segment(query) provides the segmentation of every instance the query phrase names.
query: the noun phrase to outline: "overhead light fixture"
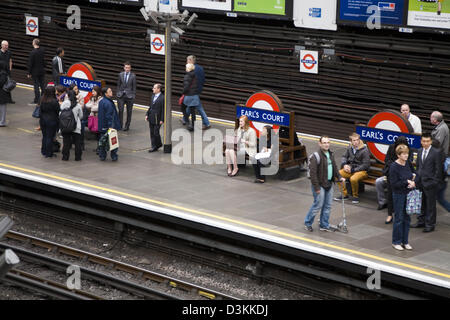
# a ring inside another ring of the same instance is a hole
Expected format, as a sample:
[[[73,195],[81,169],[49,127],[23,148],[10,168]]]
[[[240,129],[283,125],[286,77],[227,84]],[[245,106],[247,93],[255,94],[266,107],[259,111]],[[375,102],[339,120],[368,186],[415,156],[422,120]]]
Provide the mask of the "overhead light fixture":
[[[188,27],[193,24],[196,19],[199,16],[195,13],[193,13],[189,19],[187,23],[187,27]]]

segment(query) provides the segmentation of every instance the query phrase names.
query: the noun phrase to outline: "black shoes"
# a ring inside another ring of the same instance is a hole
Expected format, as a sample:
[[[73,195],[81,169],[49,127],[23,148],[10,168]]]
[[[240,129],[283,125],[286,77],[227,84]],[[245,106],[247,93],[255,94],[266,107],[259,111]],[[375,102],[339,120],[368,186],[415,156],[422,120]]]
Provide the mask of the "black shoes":
[[[423,229],[423,232],[426,233],[434,231],[434,227],[427,227]]]
[[[154,148],[154,147],[149,150],[148,151],[149,153],[157,151],[160,147]]]
[[[125,131],[129,131],[129,127],[126,127],[122,130]]]
[[[377,210],[381,210],[387,208],[387,204],[382,204],[384,205],[378,205]]]
[[[425,226],[425,224],[417,223],[410,225],[410,228],[424,228]]]

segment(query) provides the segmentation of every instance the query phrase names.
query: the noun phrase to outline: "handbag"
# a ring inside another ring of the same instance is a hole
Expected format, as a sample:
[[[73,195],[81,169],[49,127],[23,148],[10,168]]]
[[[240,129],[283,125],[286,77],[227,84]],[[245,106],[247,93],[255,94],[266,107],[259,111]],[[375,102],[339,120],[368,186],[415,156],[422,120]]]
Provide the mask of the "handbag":
[[[183,105],[185,95],[184,97],[184,93],[179,99],[178,102],[180,106]]]
[[[98,132],[98,117],[96,116],[90,115],[88,118],[88,129],[92,132]]]
[[[420,214],[421,212],[422,196],[422,192],[417,189],[413,189],[408,193],[406,203],[406,211],[408,215]]]
[[[32,117],[36,118],[40,118],[40,106],[36,106],[32,114]]]
[[[16,86],[16,81],[12,79],[8,76],[7,75],[7,79],[4,85],[3,86],[3,90],[6,92],[11,92]]]

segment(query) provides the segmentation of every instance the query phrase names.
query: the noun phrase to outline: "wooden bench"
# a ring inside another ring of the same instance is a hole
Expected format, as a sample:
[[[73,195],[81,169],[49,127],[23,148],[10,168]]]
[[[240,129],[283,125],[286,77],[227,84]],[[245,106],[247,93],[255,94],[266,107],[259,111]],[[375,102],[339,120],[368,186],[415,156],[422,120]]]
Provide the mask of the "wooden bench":
[[[307,160],[307,155],[306,148],[303,144],[296,145],[295,142],[297,135],[295,129],[295,112],[289,112],[290,120],[289,127],[287,127],[288,137],[279,137],[279,153],[278,158],[279,164],[279,178],[283,180],[290,180],[296,178],[300,175],[300,168],[304,165]],[[235,121],[235,129],[239,128],[239,120],[238,117]],[[223,148],[223,155],[225,156],[226,145],[224,141]],[[249,157],[247,153],[245,157],[246,161],[249,161]],[[278,133],[280,134],[282,126],[280,128]],[[296,172],[288,172],[292,169]],[[238,166],[246,166],[244,164]]]

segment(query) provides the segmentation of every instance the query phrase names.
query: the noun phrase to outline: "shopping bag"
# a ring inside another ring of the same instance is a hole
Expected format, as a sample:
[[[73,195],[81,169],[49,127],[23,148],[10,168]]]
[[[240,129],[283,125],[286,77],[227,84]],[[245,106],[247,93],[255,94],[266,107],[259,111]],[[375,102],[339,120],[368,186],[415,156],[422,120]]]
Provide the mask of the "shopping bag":
[[[96,116],[90,115],[88,118],[88,129],[92,132],[98,132],[98,117]]]
[[[184,101],[184,93],[179,99],[178,104],[179,102],[180,107],[183,103]]]
[[[36,118],[40,118],[40,106],[36,106],[32,114],[32,117]]]
[[[113,129],[108,129],[109,145],[110,152],[111,151],[117,149],[119,146],[119,142],[118,137],[117,130]]]
[[[420,214],[421,212],[422,196],[422,192],[416,189],[414,189],[409,192],[407,196],[406,207],[406,211],[408,215]]]

